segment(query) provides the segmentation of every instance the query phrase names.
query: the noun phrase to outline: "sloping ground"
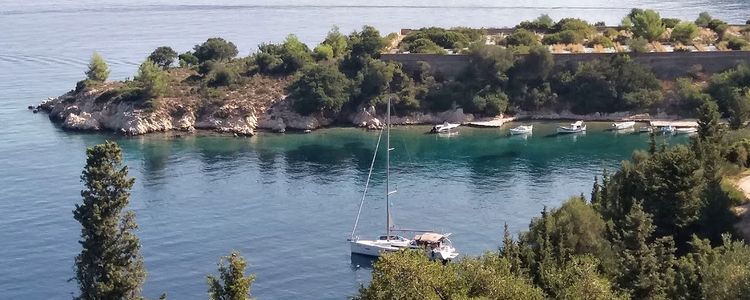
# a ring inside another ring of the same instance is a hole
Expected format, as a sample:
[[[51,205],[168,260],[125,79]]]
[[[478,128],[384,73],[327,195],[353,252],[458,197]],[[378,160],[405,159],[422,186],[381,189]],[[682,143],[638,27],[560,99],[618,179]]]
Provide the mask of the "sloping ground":
[[[740,217],[740,221],[734,225],[739,233],[741,233],[745,241],[750,241],[750,202],[746,203],[746,204],[739,206],[733,208],[734,213]],[[750,200],[750,174],[744,174],[736,183],[737,187],[744,193],[746,198]]]

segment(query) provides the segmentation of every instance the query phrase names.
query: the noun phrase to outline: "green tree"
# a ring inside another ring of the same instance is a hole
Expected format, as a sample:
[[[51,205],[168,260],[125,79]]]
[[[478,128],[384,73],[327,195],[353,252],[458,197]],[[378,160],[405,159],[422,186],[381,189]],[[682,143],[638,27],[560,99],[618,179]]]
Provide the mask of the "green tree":
[[[251,300],[251,285],[255,279],[255,275],[246,275],[245,271],[247,263],[238,251],[232,251],[230,255],[221,258],[218,264],[219,277],[212,275],[208,275],[207,279],[209,287],[208,292],[210,300]]]
[[[708,12],[701,12],[695,22],[696,25],[702,27],[708,27],[709,24],[713,19]]]
[[[88,70],[86,71],[86,75],[89,80],[97,82],[102,82],[106,81],[110,73],[108,66],[103,58],[98,53],[94,52],[91,58],[88,66]]]
[[[672,41],[678,42],[687,45],[691,45],[698,34],[698,27],[694,23],[688,22],[680,22],[674,27],[672,31],[671,36]]]
[[[325,61],[334,58],[334,53],[333,48],[329,45],[325,44],[321,44],[317,46],[313,49],[314,57],[317,61]]]
[[[407,44],[406,49],[408,51],[411,53],[416,53],[437,54],[447,54],[447,51],[442,47],[437,44],[431,40],[426,38],[421,38],[413,41]]]
[[[152,61],[159,66],[165,69],[169,68],[169,67],[174,61],[177,57],[177,53],[170,47],[166,46],[162,46],[155,49],[147,58]]]
[[[328,33],[325,39],[321,44],[330,46],[333,52],[333,58],[343,57],[347,50],[348,42],[347,38],[344,34],[340,33],[338,27],[334,26]]]
[[[661,18],[657,12],[652,10],[646,10],[638,13],[631,17],[633,24],[633,28],[632,30],[635,37],[642,37],[650,41],[657,41],[665,31],[665,27],[662,23]]]
[[[152,100],[162,96],[167,90],[168,85],[167,80],[168,80],[166,72],[164,71],[153,62],[148,59],[139,66],[138,72],[134,78],[134,80],[142,89],[146,100]]]
[[[294,107],[297,112],[306,115],[317,112],[322,112],[330,114],[338,113],[344,105],[349,99],[349,89],[350,81],[335,66],[329,65],[315,65],[302,71],[300,75],[289,87],[290,96],[294,99]]]
[[[349,41],[348,45],[352,56],[357,57],[365,56],[366,55],[375,58],[379,57],[380,52],[385,45],[384,40],[381,36],[378,30],[371,26],[364,26],[360,32],[353,32],[349,37]]]
[[[128,168],[122,165],[122,151],[115,142],[108,142],[87,149],[87,160],[81,178],[85,186],[81,193],[83,204],[76,204],[76,208],[73,212],[74,218],[82,225],[80,242],[82,250],[75,260],[76,280],[79,286],[80,292],[76,299],[139,299],[146,272],[140,252],[140,241],[134,232],[137,228],[133,211],[123,211],[129,202],[130,190],[134,183],[134,179],[128,177]]]
[[[195,46],[193,55],[198,58],[200,62],[204,62],[210,60],[222,61],[229,60],[237,55],[238,53],[237,47],[231,42],[227,41],[222,38],[210,38],[202,44]]]
[[[199,60],[192,52],[188,51],[188,52],[183,53],[178,56],[180,66],[183,67],[188,67],[193,66],[199,64]]]
[[[281,46],[282,72],[288,74],[295,72],[302,69],[313,61],[310,49],[294,35],[289,34]]]

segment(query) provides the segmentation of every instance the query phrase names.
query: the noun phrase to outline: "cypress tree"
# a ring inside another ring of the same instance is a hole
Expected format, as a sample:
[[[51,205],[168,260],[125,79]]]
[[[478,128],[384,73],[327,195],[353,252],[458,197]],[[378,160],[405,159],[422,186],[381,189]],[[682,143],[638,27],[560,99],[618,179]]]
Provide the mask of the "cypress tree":
[[[220,273],[219,278],[212,275],[207,276],[209,288],[208,291],[210,300],[247,300],[251,299],[250,291],[252,283],[255,279],[255,275],[245,275],[245,269],[247,264],[245,260],[238,251],[233,251],[230,255],[223,257],[218,264]]]
[[[123,211],[129,201],[130,191],[135,180],[128,177],[128,170],[126,166],[121,166],[123,152],[115,142],[108,142],[87,149],[87,162],[81,177],[85,187],[81,192],[83,203],[77,204],[73,213],[75,218],[82,226],[80,243],[83,249],[75,260],[76,280],[80,289],[80,294],[76,299],[139,299],[146,272],[140,252],[140,242],[134,232],[137,228],[133,211]]]

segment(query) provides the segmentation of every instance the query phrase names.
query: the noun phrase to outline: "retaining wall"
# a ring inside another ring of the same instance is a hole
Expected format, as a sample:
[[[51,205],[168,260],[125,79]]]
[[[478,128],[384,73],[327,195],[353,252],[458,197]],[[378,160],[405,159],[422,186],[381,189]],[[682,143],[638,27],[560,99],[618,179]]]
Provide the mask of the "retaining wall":
[[[634,54],[630,54],[635,61],[650,66],[658,77],[662,79],[672,79],[688,75],[696,65],[701,66],[703,71],[710,74],[720,72],[733,67],[741,63],[746,63],[750,65],[750,51],[718,51],[714,52],[669,52]],[[429,64],[434,73],[450,78],[454,77],[464,70],[469,61],[469,57],[465,55],[404,54],[403,54],[381,54],[381,60],[398,62],[408,69],[414,69],[419,61],[423,61]],[[574,65],[579,62],[597,59],[607,59],[617,53],[583,53],[579,54],[553,54],[556,65]]]

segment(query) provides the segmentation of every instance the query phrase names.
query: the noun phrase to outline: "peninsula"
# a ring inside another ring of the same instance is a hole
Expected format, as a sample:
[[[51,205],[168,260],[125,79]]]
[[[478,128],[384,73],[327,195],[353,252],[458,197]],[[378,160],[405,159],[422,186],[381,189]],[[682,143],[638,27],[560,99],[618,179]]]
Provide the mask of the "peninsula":
[[[131,135],[174,130],[190,132],[204,129],[250,136],[258,129],[282,132],[288,129],[311,130],[332,125],[350,125],[374,128],[381,126],[380,116],[387,99],[393,99],[395,114],[393,124],[419,124],[468,121],[518,116],[533,118],[572,118],[594,120],[618,120],[638,115],[639,119],[696,118],[696,109],[706,101],[716,102],[722,115],[737,129],[746,121],[750,112],[749,96],[750,78],[748,43],[750,30],[746,25],[730,25],[703,12],[694,22],[662,18],[655,11],[635,9],[616,27],[569,18],[555,21],[544,15],[535,20],[522,23],[511,29],[429,28],[406,30],[384,36],[370,25],[345,36],[334,27],[321,43],[312,49],[290,34],[281,44],[262,44],[254,54],[240,58],[235,44],[220,38],[211,38],[180,55],[169,47],[158,47],[141,65],[132,80],[108,81],[109,70],[104,58],[94,53],[84,79],[71,91],[43,102],[38,107],[68,130],[109,130]]]

